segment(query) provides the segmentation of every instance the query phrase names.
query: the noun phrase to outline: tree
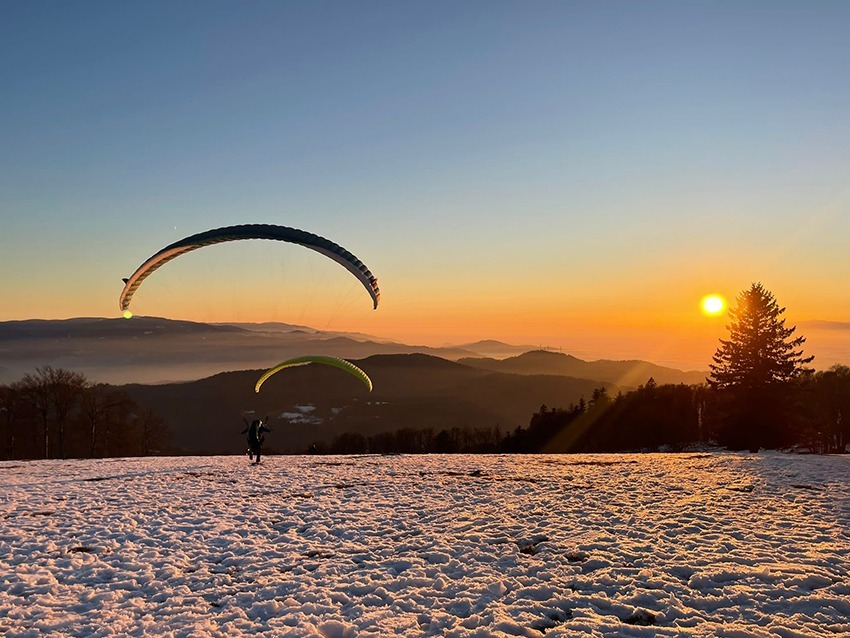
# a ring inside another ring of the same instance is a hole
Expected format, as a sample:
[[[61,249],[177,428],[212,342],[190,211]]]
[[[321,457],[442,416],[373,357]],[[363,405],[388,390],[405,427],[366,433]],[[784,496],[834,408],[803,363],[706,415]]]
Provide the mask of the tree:
[[[88,453],[89,458],[95,458],[103,450],[98,450],[98,442],[106,437],[100,430],[108,430],[111,413],[125,408],[131,401],[127,395],[104,384],[87,385],[82,394],[81,411],[87,427]],[[143,441],[143,454],[147,456],[146,443]],[[106,444],[100,447],[106,449]]]
[[[55,369],[47,365],[44,369],[37,369],[37,376],[41,375],[46,379],[48,392],[52,405],[53,416],[55,420],[58,438],[58,452],[59,458],[66,458],[66,432],[72,412],[77,408],[82,393],[88,382],[81,373],[63,369]]]
[[[11,387],[0,384],[0,428],[2,428],[0,438],[0,459],[8,459],[15,458],[18,446],[17,436],[18,432],[17,423],[20,417],[19,413],[21,405],[23,402],[21,394]]]
[[[46,366],[36,369],[36,374],[27,374],[11,387],[21,394],[33,407],[38,416],[42,431],[44,445],[43,458],[51,458],[53,452],[57,453],[59,458],[66,458],[66,434],[73,413],[77,408],[82,391],[88,383],[82,374],[64,369]],[[51,429],[56,435],[55,439],[51,439]]]
[[[37,417],[37,422],[42,428],[41,432],[43,444],[42,458],[50,458],[50,419],[52,403],[46,377],[41,373],[41,369],[37,369],[37,375],[26,374],[18,381],[14,382],[11,387],[17,393],[31,406],[32,411]],[[38,436],[34,427],[31,433],[33,437]]]
[[[847,444],[850,440],[850,366],[836,365],[825,371],[820,371],[812,375],[808,375],[805,381],[807,393],[810,422],[808,442],[810,449],[829,453],[845,452]]]
[[[793,337],[796,327],[785,327],[784,307],[780,307],[773,295],[760,283],[755,283],[737,297],[737,307],[730,310],[729,340],[722,339],[710,365],[711,377],[708,381],[709,386],[724,395],[727,413],[719,434],[719,441],[732,448],[757,450],[759,446],[777,447],[790,443],[794,418],[792,398],[795,380],[810,369],[805,367],[814,357],[806,357],[800,348],[806,339],[801,336]]]

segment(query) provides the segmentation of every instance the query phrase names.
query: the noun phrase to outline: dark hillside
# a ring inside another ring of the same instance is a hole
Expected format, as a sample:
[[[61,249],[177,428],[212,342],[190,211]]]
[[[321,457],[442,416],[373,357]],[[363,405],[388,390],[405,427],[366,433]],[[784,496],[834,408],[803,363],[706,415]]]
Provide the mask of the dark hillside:
[[[194,382],[153,386],[133,385],[123,387],[139,404],[163,416],[174,432],[176,445],[184,451],[194,453],[240,453],[243,443],[242,418],[270,417],[270,424],[274,432],[267,440],[270,446],[280,450],[300,451],[316,440],[329,441],[342,432],[369,434],[406,428],[490,427],[498,425],[505,430],[526,425],[531,414],[542,405],[565,405],[591,395],[598,382],[559,376],[523,376],[488,372],[428,355],[378,355],[354,362],[372,378],[375,390],[371,394],[354,378],[335,369],[319,365],[302,366],[283,371],[267,381],[259,394],[254,394],[254,385],[262,370],[224,373]]]
[[[585,361],[568,354],[537,350],[501,360],[489,358],[464,358],[457,360],[462,364],[489,370],[514,374],[529,375],[547,374],[552,375],[562,375],[611,383],[623,387],[636,387],[646,383],[651,376],[659,384],[695,384],[704,383],[707,372],[685,372],[639,360],[621,361],[605,360]]]

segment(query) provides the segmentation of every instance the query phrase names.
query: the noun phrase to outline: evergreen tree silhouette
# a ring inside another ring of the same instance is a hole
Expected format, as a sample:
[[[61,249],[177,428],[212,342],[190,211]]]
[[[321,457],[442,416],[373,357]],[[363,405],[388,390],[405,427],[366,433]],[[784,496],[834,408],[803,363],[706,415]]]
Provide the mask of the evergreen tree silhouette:
[[[801,347],[805,340],[802,336],[793,337],[796,327],[785,327],[784,307],[780,307],[773,295],[760,283],[755,283],[737,297],[737,307],[729,310],[732,321],[728,327],[730,334],[728,341],[722,339],[710,365],[711,378],[707,380],[710,386],[721,393],[726,400],[727,415],[720,433],[720,442],[732,448],[756,450],[760,447],[779,447],[793,441],[791,428],[794,424],[792,395],[795,381],[802,373],[810,371],[805,365],[813,360],[813,356],[804,356]]]

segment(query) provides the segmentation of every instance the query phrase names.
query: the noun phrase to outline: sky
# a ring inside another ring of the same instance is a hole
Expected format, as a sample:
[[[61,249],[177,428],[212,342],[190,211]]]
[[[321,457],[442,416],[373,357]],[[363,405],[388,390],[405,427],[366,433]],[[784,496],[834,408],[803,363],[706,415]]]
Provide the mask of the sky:
[[[255,242],[207,248],[174,261],[148,279],[133,301],[134,313],[203,321],[279,321],[361,332],[431,346],[491,339],[557,348],[587,358],[640,358],[704,370],[729,319],[700,313],[701,296],[714,291],[730,300],[758,280],[775,294],[790,324],[799,324],[820,367],[850,360],[850,81],[850,4],[843,2],[221,2],[4,2],[0,17],[0,320],[86,316],[117,317],[122,281],[159,248],[194,233],[231,224],[273,222],[330,237],[364,261],[381,282],[381,307],[373,312],[368,296],[342,268],[298,247]]]

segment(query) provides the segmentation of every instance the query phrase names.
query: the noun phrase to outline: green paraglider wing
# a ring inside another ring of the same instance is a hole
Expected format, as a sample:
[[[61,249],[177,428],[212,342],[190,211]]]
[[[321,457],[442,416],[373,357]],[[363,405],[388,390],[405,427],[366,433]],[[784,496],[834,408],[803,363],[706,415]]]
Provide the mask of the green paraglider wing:
[[[358,378],[368,389],[371,392],[373,388],[372,382],[368,375],[361,369],[350,362],[343,359],[331,356],[317,355],[313,356],[303,356],[290,359],[283,362],[269,369],[260,377],[255,386],[255,392],[258,393],[261,387],[266,380],[279,371],[289,367],[293,367],[315,363],[319,363],[335,367],[345,371]]]
[[[215,229],[189,236],[162,249],[147,260],[128,278],[119,298],[119,306],[122,311],[128,310],[132,296],[146,278],[164,264],[183,254],[206,246],[225,242],[249,239],[262,239],[282,241],[297,244],[316,251],[336,261],[350,271],[366,289],[373,301],[373,308],[377,309],[380,297],[380,291],[377,280],[363,262],[341,246],[327,239],[309,232],[284,226],[261,224],[246,224]]]

